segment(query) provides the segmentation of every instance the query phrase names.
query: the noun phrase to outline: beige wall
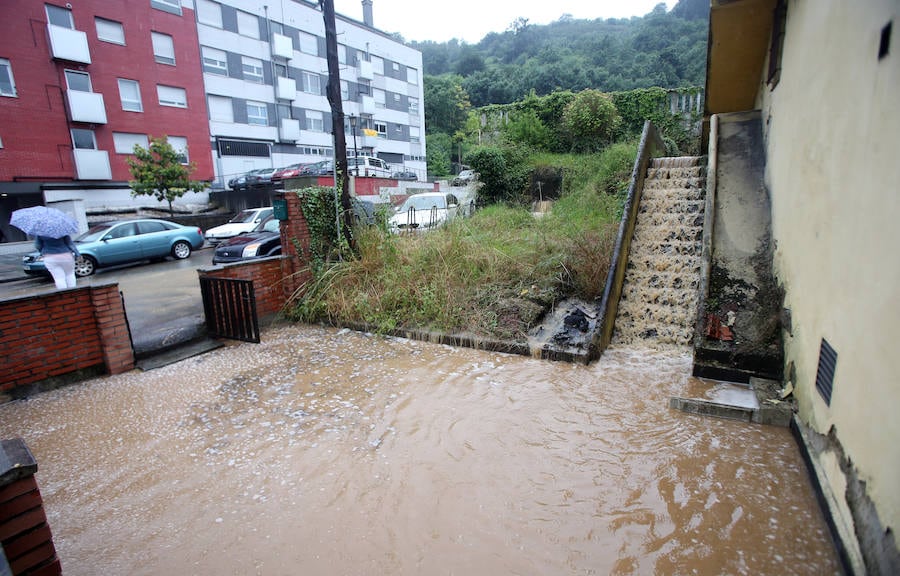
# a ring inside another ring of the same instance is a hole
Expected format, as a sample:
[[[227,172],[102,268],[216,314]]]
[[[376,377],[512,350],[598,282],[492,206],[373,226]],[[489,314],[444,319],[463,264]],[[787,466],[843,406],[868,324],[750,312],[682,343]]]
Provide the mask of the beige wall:
[[[866,486],[884,526],[900,531],[900,267],[900,3],[896,0],[790,0],[780,82],[771,92],[762,82],[759,101],[767,131],[767,182],[772,195],[773,232],[777,245],[775,259],[776,273],[787,289],[785,306],[792,310],[793,332],[786,339],[787,362],[794,362],[801,419],[822,435],[834,425],[839,440]],[[831,407],[827,406],[814,387],[821,338],[825,337],[838,353]],[[878,53],[882,27],[893,19],[891,54],[879,62]],[[832,464],[830,483],[837,496],[843,497],[843,483],[837,466]]]

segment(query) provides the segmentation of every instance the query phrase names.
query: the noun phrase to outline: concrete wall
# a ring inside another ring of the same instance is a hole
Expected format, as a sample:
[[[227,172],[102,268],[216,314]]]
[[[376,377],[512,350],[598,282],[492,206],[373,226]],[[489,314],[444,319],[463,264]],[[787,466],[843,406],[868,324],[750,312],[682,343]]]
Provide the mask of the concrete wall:
[[[93,373],[99,370],[114,374],[131,370],[134,365],[134,357],[123,302],[116,283],[96,283],[90,286],[49,292],[0,301],[0,400],[25,394],[29,386],[82,371]]]
[[[758,105],[762,106],[767,145],[767,184],[771,192],[776,275],[786,288],[785,306],[791,310],[792,325],[785,335],[787,378],[792,372],[800,419],[823,438],[832,432],[820,455],[828,486],[837,497],[841,514],[859,533],[868,530],[897,546],[896,533],[900,528],[900,383],[900,359],[892,333],[900,320],[900,211],[898,143],[900,132],[900,30],[895,30],[887,56],[878,59],[883,28],[893,20],[893,29],[900,25],[900,4],[894,0],[871,0],[860,4],[839,0],[790,0],[780,82],[772,89],[761,78]],[[827,405],[815,388],[820,343],[824,337],[838,353],[831,405]],[[862,511],[868,498],[880,522]],[[854,504],[854,486],[861,487],[866,496]]]

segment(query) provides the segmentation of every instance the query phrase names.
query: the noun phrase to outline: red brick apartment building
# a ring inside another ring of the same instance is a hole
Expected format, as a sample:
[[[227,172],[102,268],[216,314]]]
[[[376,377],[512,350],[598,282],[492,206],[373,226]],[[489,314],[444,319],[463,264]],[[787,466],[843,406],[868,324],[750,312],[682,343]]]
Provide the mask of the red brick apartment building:
[[[208,119],[194,10],[182,7],[180,0],[3,0],[0,10],[0,227],[7,240],[25,240],[23,234],[8,225],[10,211],[21,207],[60,201],[79,201],[86,208],[130,203],[127,159],[135,143],[146,146],[150,137],[164,137],[198,167],[192,178],[206,181],[213,177]]]

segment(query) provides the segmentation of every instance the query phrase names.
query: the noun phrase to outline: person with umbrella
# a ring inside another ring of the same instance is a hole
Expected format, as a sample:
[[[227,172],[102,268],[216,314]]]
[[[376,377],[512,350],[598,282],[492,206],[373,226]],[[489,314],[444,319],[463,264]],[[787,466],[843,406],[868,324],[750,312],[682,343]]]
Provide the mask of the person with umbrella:
[[[78,226],[74,218],[56,209],[42,206],[36,206],[13,211],[10,223],[28,234],[34,235],[36,249],[41,253],[47,269],[53,278],[57,289],[72,288],[76,287],[75,261],[81,254],[69,235],[78,232]]]

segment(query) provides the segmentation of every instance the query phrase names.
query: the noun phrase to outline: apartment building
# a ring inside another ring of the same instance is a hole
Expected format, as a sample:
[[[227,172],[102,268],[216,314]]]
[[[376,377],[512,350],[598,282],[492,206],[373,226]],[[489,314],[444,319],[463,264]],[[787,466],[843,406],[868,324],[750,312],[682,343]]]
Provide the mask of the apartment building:
[[[333,157],[332,113],[325,94],[328,78],[323,14],[316,3],[297,0],[270,3],[265,0],[196,0],[197,25],[209,117],[209,128],[217,185],[225,185],[234,176],[252,169],[314,162]],[[423,179],[426,173],[422,68],[421,54],[372,26],[372,0],[363,0],[363,22],[338,14],[336,19],[342,103],[348,154],[379,156],[397,170],[413,170]]]
[[[131,1],[83,0],[71,4],[61,0],[4,0],[0,22],[0,225],[7,240],[25,239],[18,230],[8,227],[9,213],[17,207],[67,201],[81,202],[84,209],[131,204],[127,160],[135,144],[147,145],[150,137],[166,137],[187,161],[196,163],[195,180],[213,179],[213,164],[209,152],[209,129],[194,11],[177,0],[135,0]]]

